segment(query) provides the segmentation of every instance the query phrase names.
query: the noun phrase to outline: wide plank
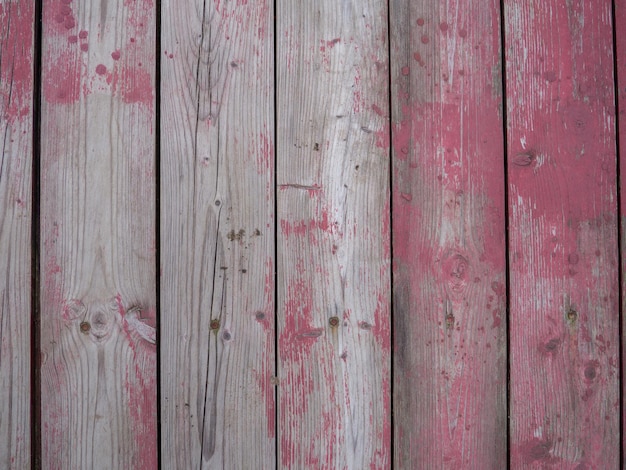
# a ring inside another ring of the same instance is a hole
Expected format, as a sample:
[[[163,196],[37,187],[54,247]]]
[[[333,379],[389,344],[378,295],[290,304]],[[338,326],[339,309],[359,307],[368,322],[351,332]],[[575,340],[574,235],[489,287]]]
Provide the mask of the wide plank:
[[[382,134],[389,134],[387,2],[380,0],[322,0],[314,2],[278,2],[277,7],[277,193],[278,373],[279,465],[283,468],[388,468],[391,462],[390,325],[389,148]]]
[[[504,164],[500,27],[500,1],[450,1],[446,2],[391,0],[391,74],[393,178],[392,188],[394,375],[394,468],[505,469],[507,460],[506,305]]]
[[[161,356],[162,468],[275,468],[274,241],[274,113],[273,1],[236,1],[163,0],[162,4],[161,113],[161,244]]]
[[[31,464],[31,292],[31,224],[32,210],[31,183],[33,127],[33,114],[34,0],[7,1],[0,2],[0,251],[0,437],[0,468],[15,469],[29,468]]]
[[[615,111],[613,73],[612,10],[611,1],[504,0],[507,87],[510,297],[511,460],[512,468],[618,468],[620,460],[619,315]]]
[[[157,467],[155,240],[155,6],[153,0],[85,2],[54,0],[43,3],[41,155],[41,397],[42,468],[66,469],[99,468],[153,469]]]

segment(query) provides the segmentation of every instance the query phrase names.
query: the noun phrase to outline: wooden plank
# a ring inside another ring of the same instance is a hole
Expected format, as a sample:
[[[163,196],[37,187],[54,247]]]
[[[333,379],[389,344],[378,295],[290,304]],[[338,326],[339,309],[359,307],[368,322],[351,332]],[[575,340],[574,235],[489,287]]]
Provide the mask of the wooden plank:
[[[155,9],[153,0],[85,2],[58,0],[43,3],[43,27],[41,150],[41,399],[43,468],[157,468],[155,289],[155,224],[154,131]]]
[[[275,464],[274,240],[274,188],[273,1],[239,2],[184,0],[163,0],[162,5],[161,213],[162,423],[162,468],[272,468]]]
[[[1,143],[0,170],[0,437],[0,468],[31,468],[30,420],[31,385],[30,381],[31,353],[31,266],[30,239],[32,208],[31,195],[32,142],[33,136],[33,68],[34,2],[30,0],[0,1],[0,129]]]
[[[346,1],[322,0],[314,2],[279,2],[277,10],[277,169],[278,267],[279,428],[279,463],[283,468],[387,468],[390,464],[390,331],[389,160],[388,145],[379,134],[388,132],[387,3],[381,0]]]
[[[617,83],[616,82],[618,116],[619,154],[619,185],[621,236],[620,244],[621,276],[621,287],[622,299],[621,310],[622,332],[626,331],[626,319],[624,315],[626,311],[626,257],[623,253],[626,253],[626,0],[615,0],[614,5],[614,28]],[[623,398],[625,389],[624,379],[626,375],[626,364],[622,358],[621,380],[620,389]],[[621,409],[622,430],[626,429],[626,414],[622,398]],[[626,449],[626,435],[622,434],[621,439],[622,449]],[[626,351],[626,340],[622,335],[620,339],[622,346],[622,351]]]
[[[505,0],[505,4],[510,239],[511,461],[513,468],[539,468],[547,465],[563,468],[618,468],[620,441],[618,261],[614,87],[613,74],[611,1],[523,1]]]
[[[394,271],[394,462],[398,468],[460,468],[495,469],[506,468],[506,315],[504,178],[499,1],[451,1],[445,2],[393,0],[391,4],[391,70],[393,181],[392,186]]]

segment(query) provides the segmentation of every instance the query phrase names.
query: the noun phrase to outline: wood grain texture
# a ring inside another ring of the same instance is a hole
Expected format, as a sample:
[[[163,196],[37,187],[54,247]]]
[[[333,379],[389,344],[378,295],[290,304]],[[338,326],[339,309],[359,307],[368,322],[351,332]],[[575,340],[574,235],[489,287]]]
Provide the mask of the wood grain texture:
[[[104,468],[152,469],[157,467],[155,276],[154,86],[155,8],[152,0],[104,0],[100,2],[78,2],[70,0],[50,0],[43,4],[42,103],[41,134],[41,359],[42,468],[59,469]]]
[[[506,322],[504,180],[499,1],[455,1],[443,2],[392,0],[391,5],[391,71],[393,179],[394,353],[394,461],[397,468],[451,468],[500,469],[506,467]]]
[[[389,160],[388,145],[380,135],[388,132],[387,10],[385,1],[326,1],[277,3],[277,169],[278,267],[279,427],[279,463],[282,468],[387,468],[390,464],[390,341]]]
[[[620,443],[619,424],[619,340],[617,207],[611,1],[505,1],[506,53],[510,238],[511,461],[513,468],[618,468]]]
[[[618,118],[619,128],[617,129],[619,136],[619,179],[618,183],[620,202],[620,208],[621,238],[620,243],[621,277],[622,283],[621,287],[622,299],[621,309],[622,335],[625,330],[626,320],[624,316],[626,309],[626,257],[623,253],[626,253],[626,189],[626,0],[615,0],[614,5],[614,28],[616,63],[616,82]],[[623,396],[625,391],[626,364],[622,355],[621,385],[620,383],[622,398],[620,411],[621,409],[622,430],[626,429],[626,415]],[[626,448],[626,435],[621,435],[622,453]],[[623,336],[619,339],[622,343],[622,354],[626,349],[626,340]]]
[[[30,0],[0,1],[0,148],[1,152],[0,159],[0,437],[0,468],[15,469],[29,468],[31,463],[30,434],[30,424],[31,310],[31,269],[30,236],[32,209],[31,198],[33,74],[33,53],[34,2]]]
[[[275,468],[274,242],[274,126],[272,1],[162,1],[161,217],[162,421],[162,462],[164,468]]]

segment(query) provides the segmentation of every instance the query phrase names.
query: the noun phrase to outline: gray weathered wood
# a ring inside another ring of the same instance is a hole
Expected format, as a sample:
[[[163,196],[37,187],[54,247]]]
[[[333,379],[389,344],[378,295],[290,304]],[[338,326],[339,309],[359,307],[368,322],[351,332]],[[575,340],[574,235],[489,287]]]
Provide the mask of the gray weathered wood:
[[[274,259],[273,176],[274,170],[273,49],[272,2],[181,1],[165,0],[162,4],[161,215],[161,357],[162,455],[164,468],[273,468],[275,460],[274,355]]]
[[[41,148],[41,363],[42,467],[64,469],[95,468],[157,468],[155,293],[154,63],[155,33],[155,9],[153,0],[85,2],[43,2],[43,29]]]
[[[506,469],[506,320],[504,160],[500,49],[500,3],[495,0],[447,1],[415,0],[391,0],[391,73],[393,172],[394,334],[394,462],[397,469]]]
[[[30,376],[31,358],[30,354],[31,318],[30,232],[32,211],[31,190],[33,76],[33,46],[34,2],[30,0],[0,1],[0,152],[0,256],[0,468],[29,469],[31,460],[30,437]]]
[[[277,141],[278,267],[279,391],[279,461],[284,468],[384,468],[390,465],[390,298],[389,201],[388,96],[387,8],[385,0],[349,1],[326,0],[311,2],[279,2],[277,8]]]

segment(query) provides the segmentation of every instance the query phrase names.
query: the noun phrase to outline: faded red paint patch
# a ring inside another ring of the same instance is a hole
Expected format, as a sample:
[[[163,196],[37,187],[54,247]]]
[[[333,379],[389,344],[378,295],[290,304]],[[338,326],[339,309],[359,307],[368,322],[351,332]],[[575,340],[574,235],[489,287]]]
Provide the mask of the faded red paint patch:
[[[271,366],[268,365],[264,373],[262,374],[255,372],[254,373],[257,386],[261,394],[264,398],[267,429],[267,434],[269,438],[274,438],[276,433],[276,426],[275,405],[274,394],[275,386],[272,382],[273,373],[271,371],[268,375],[268,370]],[[270,351],[267,349],[271,349],[271,341],[265,341],[266,347],[264,353],[264,364],[270,364],[272,356]],[[271,355],[266,355],[269,351]]]
[[[126,371],[125,388],[128,395],[128,410],[131,426],[137,468],[158,468],[158,460],[157,445],[158,441],[157,424],[156,367],[156,356],[153,348],[146,351],[141,350],[135,353],[135,365],[129,364]],[[135,346],[139,349],[143,349],[142,342]]]
[[[123,101],[128,104],[139,103],[152,108],[154,104],[154,87],[153,78],[149,72],[142,68],[123,67],[121,70],[118,85]]]
[[[313,300],[311,287],[302,280],[294,280],[287,286],[287,295],[284,307],[284,326],[279,338],[279,347],[281,362],[283,366],[281,380],[284,384],[282,390],[289,389],[289,395],[283,395],[285,398],[281,415],[281,424],[286,430],[297,429],[297,423],[302,415],[307,411],[308,397],[313,392],[314,386],[309,365],[303,360],[311,357],[312,348],[323,333],[321,329],[311,327]],[[281,437],[281,458],[283,465],[289,466],[299,448],[300,442],[288,432],[282,432]]]
[[[2,117],[10,122],[24,119],[30,116],[32,98],[33,74],[32,56],[33,40],[33,20],[34,12],[32,2],[20,2],[18,3],[8,3],[0,8],[0,29],[2,33],[2,59],[0,63],[0,110]]]
[[[80,99],[81,69],[76,56],[69,51],[65,51],[55,58],[50,58],[46,63],[47,67],[44,72],[43,77],[43,95],[45,100],[50,103],[59,104],[71,104],[76,102]]]
[[[536,462],[552,465],[559,463],[561,460],[552,456],[551,452],[553,447],[553,442],[549,440],[542,440],[537,438],[533,438],[523,443],[517,450],[518,455],[525,464],[530,464]]]
[[[391,346],[390,303],[388,296],[382,293],[379,293],[377,299],[377,306],[374,313],[374,320],[375,322],[373,332],[383,352],[387,354],[391,353]]]
[[[257,165],[257,172],[261,175],[267,175],[273,167],[274,153],[274,147],[270,136],[266,133],[260,133],[260,148],[257,153],[257,157],[256,161]]]

